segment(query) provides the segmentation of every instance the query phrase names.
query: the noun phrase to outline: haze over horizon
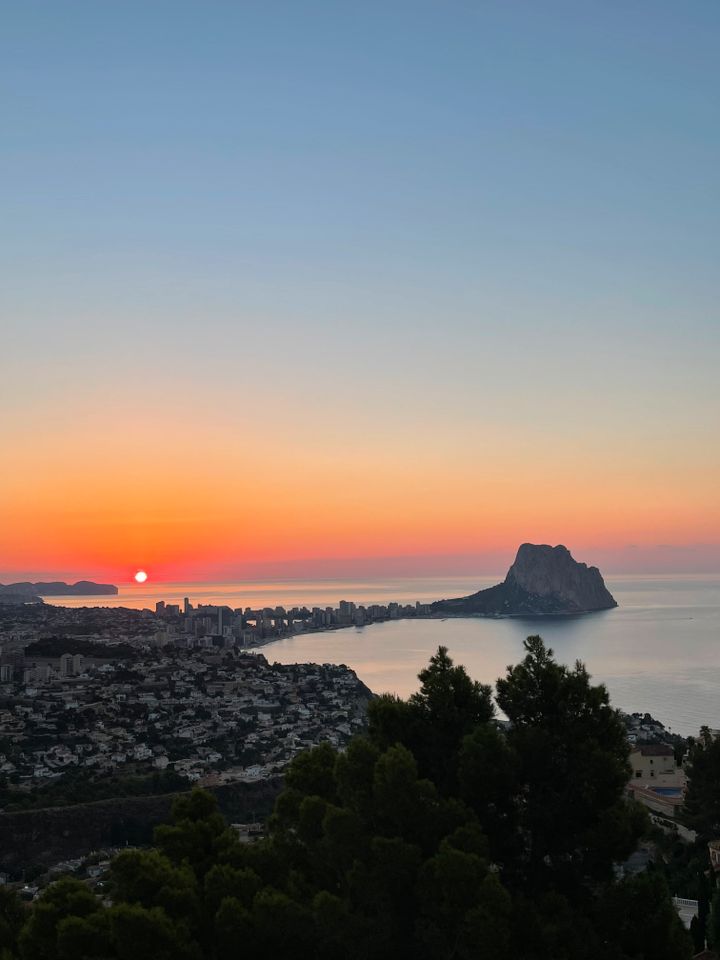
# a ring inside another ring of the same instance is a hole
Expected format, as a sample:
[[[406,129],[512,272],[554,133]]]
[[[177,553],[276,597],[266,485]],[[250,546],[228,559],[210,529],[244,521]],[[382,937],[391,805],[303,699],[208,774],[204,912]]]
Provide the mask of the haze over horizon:
[[[320,557],[261,563],[240,563],[211,566],[193,575],[182,575],[183,571],[171,566],[165,568],[165,577],[150,570],[148,585],[153,588],[164,583],[211,584],[276,580],[309,581],[353,579],[470,577],[503,579],[515,556],[516,550],[484,554],[432,556]],[[576,560],[599,568],[604,577],[635,575],[719,575],[718,548],[713,545],[692,545],[685,547],[659,545],[645,549],[629,546],[621,550],[571,551]],[[116,585],[135,587],[141,591],[144,585],[134,582],[135,568],[120,570],[109,568],[100,571],[56,570],[0,571],[0,584],[13,580],[37,582],[91,580],[97,581],[112,580]]]
[[[47,578],[128,581],[138,567],[159,581],[271,576],[497,573],[507,569],[521,541],[565,543],[579,559],[608,572],[720,572],[720,332],[717,257],[720,151],[718,5],[529,3],[272,4],[204,7],[189,2],[127,3],[117,8],[74,0],[55,7],[33,2],[8,8],[0,41],[4,110],[3,330],[0,377],[3,418],[0,482],[0,581]]]

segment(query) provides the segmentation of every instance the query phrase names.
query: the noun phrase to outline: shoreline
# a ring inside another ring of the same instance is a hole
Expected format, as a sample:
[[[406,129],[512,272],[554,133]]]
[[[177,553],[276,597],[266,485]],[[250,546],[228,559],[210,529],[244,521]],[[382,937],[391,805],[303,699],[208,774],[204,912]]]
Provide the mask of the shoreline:
[[[349,629],[361,630],[377,625],[396,622],[415,621],[478,620],[494,620],[501,621],[510,620],[544,621],[578,619],[601,613],[605,613],[618,608],[617,604],[613,607],[589,611],[560,613],[516,614],[451,613],[383,618],[360,624],[338,624],[297,631],[290,631],[283,635],[265,638],[251,645],[241,647],[243,651],[251,652],[255,649],[286,640]]]

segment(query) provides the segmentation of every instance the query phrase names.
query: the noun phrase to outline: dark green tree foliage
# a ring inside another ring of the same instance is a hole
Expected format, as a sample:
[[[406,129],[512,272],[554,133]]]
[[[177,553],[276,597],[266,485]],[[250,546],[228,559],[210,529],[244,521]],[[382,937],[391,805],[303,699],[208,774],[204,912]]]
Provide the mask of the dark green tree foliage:
[[[578,891],[578,885],[590,880],[609,880],[613,862],[622,861],[632,852],[645,824],[643,814],[622,800],[622,791],[629,778],[628,748],[623,724],[609,704],[609,697],[604,685],[592,686],[586,669],[579,661],[572,670],[555,662],[551,652],[538,636],[526,640],[526,657],[497,682],[497,702],[512,724],[507,743],[516,759],[522,792],[522,810],[519,821],[522,835],[522,873],[532,887],[550,883],[567,892]]]
[[[111,884],[110,891],[113,899],[123,902],[140,905],[148,909],[161,908],[168,917],[187,928],[190,933],[196,931],[200,922],[198,884],[195,872],[185,860],[178,866],[157,850],[134,850],[123,852],[116,857],[111,868]]]
[[[525,802],[518,789],[520,769],[519,758],[505,735],[494,726],[489,724],[477,728],[465,737],[458,752],[458,794],[475,812],[486,834],[492,859],[506,869],[521,856],[523,849],[520,828],[520,814]]]
[[[189,941],[185,930],[174,923],[162,909],[154,908],[149,910],[136,905],[122,903],[105,910],[101,910],[84,919],[72,916],[65,919],[58,927],[58,957],[64,960],[95,960],[99,958],[116,958],[120,960],[200,960],[201,955],[196,945]]]
[[[538,638],[528,638],[525,659],[498,682],[498,703],[513,723],[506,732],[495,723],[489,689],[472,681],[441,647],[421,676],[421,691],[408,701],[382,696],[371,705],[368,737],[356,738],[342,754],[325,744],[299,756],[290,767],[264,842],[243,846],[226,826],[210,796],[198,790],[175,801],[172,824],[156,829],[156,849],[125,852],[113,861],[110,890],[113,906],[106,907],[77,881],[61,881],[48,889],[33,909],[19,937],[20,960],[171,960],[233,960],[245,956],[258,960],[512,960],[686,960],[691,944],[676,915],[661,874],[616,882],[611,865],[633,850],[646,821],[621,795],[628,774],[625,735],[603,687],[592,686],[581,664],[570,670],[557,664]],[[17,928],[11,921],[7,938],[12,946]]]
[[[198,946],[189,935],[187,926],[176,922],[160,907],[146,908],[138,904],[120,903],[106,909],[83,883],[74,879],[63,879],[51,885],[34,906],[19,939],[19,952],[22,960],[200,960],[202,955]]]
[[[25,918],[25,910],[16,893],[11,889],[5,886],[0,886],[0,960],[4,960],[5,953],[13,950]]]
[[[716,952],[720,949],[720,888],[716,888],[713,892],[711,897],[709,914],[705,913],[700,919],[705,921],[705,926],[704,931],[708,945],[713,948]]]
[[[698,915],[692,917],[690,928],[690,933],[693,944],[693,954],[702,952],[706,945],[706,932],[705,925]]]
[[[688,948],[688,938],[678,919],[664,880],[656,871],[629,878],[605,890],[597,909],[598,927],[605,937],[617,945],[616,955],[641,960],[647,957],[656,960],[672,960],[685,955]]]
[[[702,727],[699,738],[691,742],[687,770],[689,782],[684,808],[688,825],[695,829],[704,841],[720,839],[720,739],[712,737],[707,727]]]
[[[381,697],[373,703],[370,713],[370,737],[383,749],[400,742],[410,749],[417,760],[421,776],[430,778],[442,789],[453,789],[456,785],[456,768],[458,752],[463,738],[492,719],[494,713],[490,687],[472,680],[462,666],[454,666],[446,648],[441,646],[431,659],[429,666],[419,673],[422,688],[407,701],[388,695]]]
[[[64,922],[69,918],[83,920],[100,911],[100,905],[97,899],[82,882],[72,879],[62,879],[50,886],[34,906],[29,919],[20,935],[20,952],[23,960],[54,960],[63,956],[59,935]]]
[[[234,844],[234,837],[217,808],[216,801],[211,795],[195,789],[189,794],[177,798],[173,805],[173,825],[161,825],[155,831],[155,844],[172,862],[189,866],[200,879],[216,862],[225,849]]]

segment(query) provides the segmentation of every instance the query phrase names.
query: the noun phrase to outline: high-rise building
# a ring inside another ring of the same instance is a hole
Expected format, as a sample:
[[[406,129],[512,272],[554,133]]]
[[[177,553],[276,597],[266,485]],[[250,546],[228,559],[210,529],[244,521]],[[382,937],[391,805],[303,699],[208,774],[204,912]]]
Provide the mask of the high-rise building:
[[[341,620],[349,622],[354,616],[356,608],[355,603],[342,600],[339,604],[339,615]]]
[[[5,651],[2,655],[2,663],[13,667],[15,679],[21,677],[25,666],[25,661],[24,650],[17,650],[10,651]]]

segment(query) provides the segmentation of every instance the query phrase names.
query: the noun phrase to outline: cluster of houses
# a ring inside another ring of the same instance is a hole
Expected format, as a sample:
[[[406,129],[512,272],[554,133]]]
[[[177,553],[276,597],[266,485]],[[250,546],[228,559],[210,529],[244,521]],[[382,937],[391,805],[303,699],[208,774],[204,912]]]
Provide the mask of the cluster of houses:
[[[648,714],[623,714],[630,748],[631,777],[627,787],[628,795],[643,804],[650,812],[652,820],[664,829],[679,833],[689,840],[694,839],[694,834],[680,823],[676,819],[682,807],[687,781],[687,776],[682,762],[686,740],[678,736],[673,736],[663,725]]]
[[[36,899],[42,888],[48,884],[62,877],[71,876],[84,880],[90,889],[100,895],[104,893],[105,881],[112,859],[121,850],[117,848],[110,848],[99,851],[95,851],[86,856],[62,860],[45,869],[29,870],[24,878],[18,881],[10,873],[0,872],[0,886],[11,885],[17,892],[22,900],[29,901]]]
[[[159,622],[153,611],[132,609],[121,607],[67,607],[50,604],[8,604],[0,599],[0,646],[4,652],[13,652],[42,637],[55,636],[81,636],[107,642],[137,641],[152,635],[157,628]]]
[[[630,747],[629,760],[632,770],[626,793],[647,808],[652,822],[663,831],[688,843],[695,843],[698,835],[681,821],[688,780],[685,767],[684,740],[669,733],[662,724],[647,715],[634,714],[624,716]],[[688,929],[699,914],[700,906],[697,900],[674,895],[673,901],[681,920]],[[711,840],[708,845],[711,871],[720,874],[720,840]],[[718,960],[718,955],[710,951],[704,951],[696,956],[705,960]],[[648,851],[639,851],[644,868],[649,858]],[[706,733],[715,738],[720,737],[720,730],[709,729]]]
[[[321,741],[341,746],[363,725],[369,692],[347,666],[307,664],[287,665],[271,664],[260,654],[231,650],[166,648],[141,652],[131,661],[60,657],[25,666],[22,680],[0,683],[0,727],[4,733],[0,755],[0,775],[16,787],[32,789],[62,777],[68,770],[81,769],[91,778],[128,773],[139,775],[170,769],[192,782],[210,783],[268,777],[278,772],[300,751]],[[28,681],[28,669],[36,678]]]

